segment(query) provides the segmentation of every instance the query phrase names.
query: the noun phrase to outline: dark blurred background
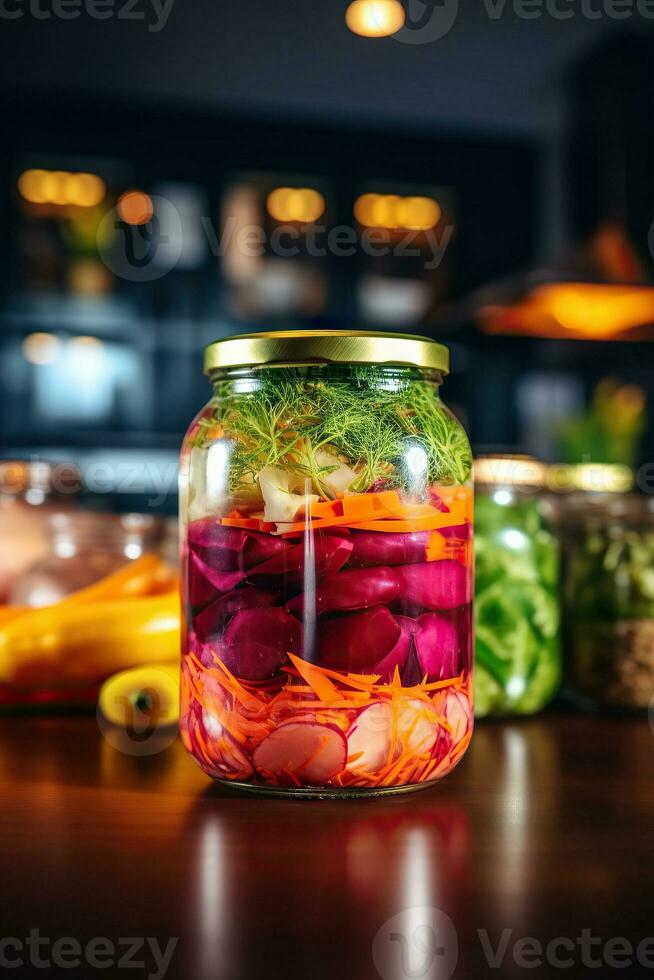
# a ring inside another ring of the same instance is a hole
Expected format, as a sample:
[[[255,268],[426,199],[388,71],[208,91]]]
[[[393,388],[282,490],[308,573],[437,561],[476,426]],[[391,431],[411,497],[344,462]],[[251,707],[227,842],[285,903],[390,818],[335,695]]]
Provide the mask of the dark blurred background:
[[[151,0],[6,0],[0,15],[0,99],[5,147],[1,167],[0,409],[3,457],[69,460],[80,466],[89,484],[116,508],[174,510],[176,454],[183,431],[210,394],[201,366],[203,345],[229,333],[287,327],[356,327],[426,333],[450,344],[454,367],[444,395],[467,425],[476,447],[529,452],[550,460],[618,462],[638,467],[653,456],[654,437],[645,408],[654,396],[654,283],[650,228],[654,213],[654,6],[623,0],[536,3],[378,2],[330,2],[172,0],[168,6]],[[381,30],[399,16],[394,36],[360,36]]]

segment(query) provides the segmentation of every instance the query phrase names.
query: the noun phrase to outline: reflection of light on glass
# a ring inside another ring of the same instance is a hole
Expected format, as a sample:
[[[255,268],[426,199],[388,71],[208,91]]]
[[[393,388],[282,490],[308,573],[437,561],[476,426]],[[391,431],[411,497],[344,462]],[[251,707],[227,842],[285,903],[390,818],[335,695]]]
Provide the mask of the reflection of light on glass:
[[[403,196],[392,194],[367,193],[361,196],[355,201],[354,212],[356,219],[363,227],[425,231],[436,226],[441,218],[441,209],[437,202],[431,198],[423,196]]]
[[[42,332],[38,332],[28,335],[24,340],[22,346],[22,351],[25,358],[29,363],[36,365],[45,365],[50,363],[55,360],[60,349],[61,343],[58,337],[53,334]]]
[[[348,6],[345,17],[347,26],[353,33],[366,37],[380,37],[389,36],[395,33],[404,25],[405,17],[403,6],[398,0],[355,0]]]
[[[514,676],[507,682],[506,689],[507,695],[511,698],[518,698],[523,694],[526,688],[526,683],[524,678],[519,676]]]
[[[323,213],[325,209],[325,199],[317,190],[307,188],[278,187],[268,195],[266,203],[268,213],[278,222],[293,222],[308,223],[315,222]]]
[[[42,169],[31,169],[22,173],[18,179],[18,190],[23,199],[33,204],[47,204],[61,206],[94,207],[102,201],[106,194],[106,185],[99,176],[88,173],[73,173],[65,171],[50,171]]]
[[[206,456],[206,505],[210,513],[216,511],[226,496],[228,489],[227,484],[231,446],[227,440],[220,439],[214,442],[207,451]]]
[[[494,492],[492,497],[493,501],[499,505],[504,506],[510,504],[512,500],[512,495],[510,491],[504,490],[499,490]]]
[[[426,450],[420,446],[413,446],[405,453],[405,459],[407,467],[413,476],[420,477],[427,471],[428,465],[428,458]]]
[[[144,192],[137,190],[131,190],[122,194],[119,198],[116,205],[118,215],[122,221],[132,225],[141,225],[146,224],[151,218],[153,214],[153,202],[149,195]]]
[[[521,550],[526,546],[527,540],[523,532],[516,529],[506,529],[501,535],[503,543],[509,548],[513,550]]]
[[[527,745],[524,733],[517,730],[505,732],[504,739],[506,762],[506,775],[502,795],[504,814],[503,826],[502,861],[503,892],[510,906],[514,894],[522,888],[527,869],[529,806],[528,778],[529,772]]]

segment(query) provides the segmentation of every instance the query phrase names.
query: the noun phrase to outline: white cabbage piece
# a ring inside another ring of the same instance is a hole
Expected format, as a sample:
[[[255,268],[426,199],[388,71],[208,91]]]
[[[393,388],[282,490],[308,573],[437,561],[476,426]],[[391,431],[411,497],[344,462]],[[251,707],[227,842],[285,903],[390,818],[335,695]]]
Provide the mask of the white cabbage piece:
[[[293,522],[297,514],[303,509],[307,511],[311,505],[320,499],[317,495],[306,493],[304,487],[305,479],[297,474],[292,474],[278,467],[266,466],[258,473],[258,480],[264,502],[264,520],[271,523],[282,522]]]
[[[320,478],[320,482],[327,492],[335,498],[345,493],[356,478],[357,474],[349,466],[338,459],[336,455],[325,450],[320,450],[316,453],[315,460],[319,467],[334,467],[330,472]]]

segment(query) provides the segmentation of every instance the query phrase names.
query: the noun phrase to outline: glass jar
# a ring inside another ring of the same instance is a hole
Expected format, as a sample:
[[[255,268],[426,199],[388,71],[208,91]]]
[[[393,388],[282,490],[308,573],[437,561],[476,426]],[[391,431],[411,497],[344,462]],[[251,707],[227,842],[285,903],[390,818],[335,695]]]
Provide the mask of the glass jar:
[[[566,502],[563,523],[565,559],[564,604],[566,620],[566,657],[569,689],[583,705],[635,710],[648,708],[654,696],[654,499],[636,494],[583,494],[573,494]]]
[[[558,543],[550,525],[548,507],[543,495],[546,471],[544,465],[528,457],[488,456],[475,461],[475,481],[477,492],[475,506],[475,712],[478,717],[495,714],[531,714],[543,708],[552,698],[560,683],[561,661],[559,632],[560,616],[558,595],[559,569]]]
[[[116,570],[128,560],[139,558],[146,552],[159,551],[164,530],[164,520],[155,516],[135,513],[122,515],[78,511],[69,513],[61,512],[50,515],[47,525],[48,539],[45,555],[18,578],[12,589],[11,600],[13,604],[36,607],[53,605],[74,591],[93,584]]]
[[[218,341],[205,350],[205,367],[215,395],[192,423],[182,447],[180,486],[183,603],[186,619],[182,671],[181,730],[184,744],[208,775],[245,789],[288,795],[337,796],[401,792],[445,776],[463,755],[472,731],[471,667],[472,529],[471,453],[465,431],[440,400],[439,387],[449,361],[446,348],[420,337],[344,331],[262,333]]]
[[[46,553],[48,548],[48,522],[56,511],[66,508],[70,509],[77,493],[80,489],[80,474],[77,468],[67,463],[54,464],[41,461],[5,460],[0,462],[0,603],[10,602],[16,580],[32,565]]]

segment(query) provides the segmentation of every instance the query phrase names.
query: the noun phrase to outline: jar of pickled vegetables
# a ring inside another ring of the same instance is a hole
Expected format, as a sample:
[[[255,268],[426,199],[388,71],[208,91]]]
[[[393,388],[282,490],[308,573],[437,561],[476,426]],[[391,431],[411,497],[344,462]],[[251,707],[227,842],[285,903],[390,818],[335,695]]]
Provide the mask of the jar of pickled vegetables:
[[[618,493],[591,494],[586,492],[572,495],[566,502],[562,521],[565,546],[564,604],[566,619],[566,654],[569,689],[583,705],[631,710],[648,709],[654,697],[654,501],[646,495]]]
[[[557,540],[550,525],[547,502],[543,494],[546,471],[542,463],[528,457],[504,456],[486,456],[475,461],[476,505],[475,560],[475,711],[478,717],[493,714],[531,714],[543,708],[553,696],[560,682],[561,664],[559,631],[560,617],[558,594],[559,560]]]
[[[208,346],[204,366],[213,386],[213,397],[191,424],[182,447],[180,485],[183,604],[186,622],[182,663],[181,734],[186,747],[209,776],[255,792],[315,796],[373,795],[414,789],[438,779],[454,768],[466,749],[472,731],[472,504],[470,447],[463,428],[440,400],[439,387],[449,365],[447,348],[419,337],[351,331],[292,331],[228,338]]]

